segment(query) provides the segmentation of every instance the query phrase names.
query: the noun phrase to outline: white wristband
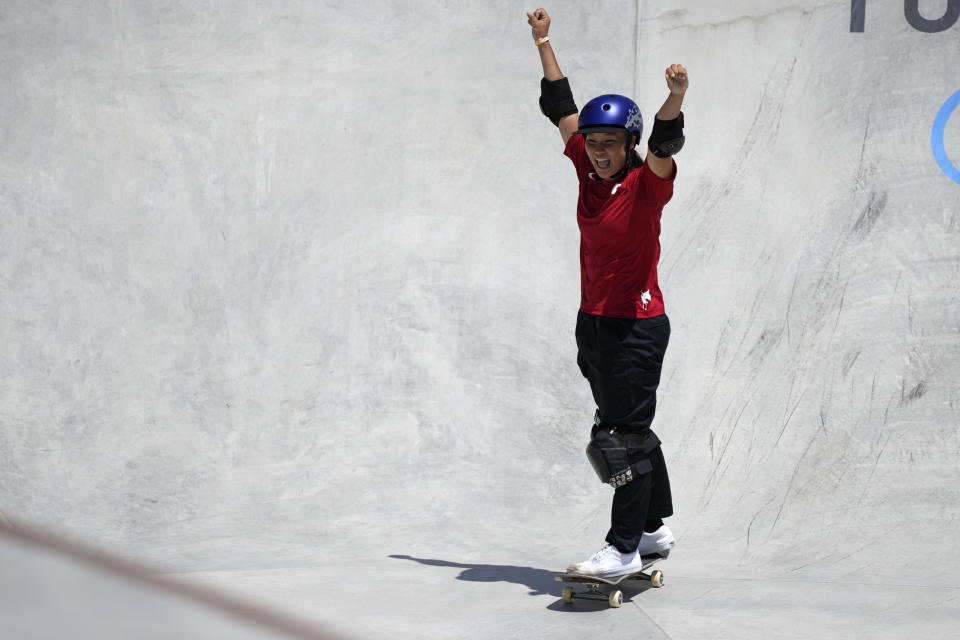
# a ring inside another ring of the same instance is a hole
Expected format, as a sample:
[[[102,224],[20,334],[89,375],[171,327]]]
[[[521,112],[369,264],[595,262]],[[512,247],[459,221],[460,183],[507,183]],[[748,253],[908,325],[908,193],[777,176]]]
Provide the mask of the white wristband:
[[[543,44],[549,41],[550,40],[549,36],[545,36],[543,37],[535,40],[535,42],[538,47]]]

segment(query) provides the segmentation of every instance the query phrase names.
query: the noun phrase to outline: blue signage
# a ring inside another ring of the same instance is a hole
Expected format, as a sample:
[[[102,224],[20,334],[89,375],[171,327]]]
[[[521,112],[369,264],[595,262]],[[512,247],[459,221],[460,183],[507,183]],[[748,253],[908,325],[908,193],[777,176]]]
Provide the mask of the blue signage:
[[[904,0],[904,16],[910,25],[918,31],[929,33],[938,33],[951,28],[960,18],[960,0],[948,0],[943,15],[938,18],[930,19],[921,15],[919,7],[919,0]],[[850,32],[861,33],[865,31],[866,0],[851,0],[850,27]]]
[[[944,137],[946,125],[952,113],[960,104],[960,90],[949,97],[936,116],[931,133],[931,146],[935,159],[943,171],[953,180],[960,184],[960,170],[955,166],[947,155],[944,144]]]

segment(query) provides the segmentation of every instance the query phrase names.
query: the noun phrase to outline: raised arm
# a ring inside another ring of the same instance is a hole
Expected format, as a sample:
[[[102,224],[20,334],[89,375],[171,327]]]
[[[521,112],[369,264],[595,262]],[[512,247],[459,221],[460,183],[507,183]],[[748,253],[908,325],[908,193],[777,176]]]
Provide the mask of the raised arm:
[[[540,107],[543,113],[558,127],[565,145],[578,126],[578,110],[572,96],[567,79],[563,75],[560,69],[548,35],[551,20],[545,9],[541,8],[527,13],[528,23],[532,28],[532,34],[538,50],[543,69],[543,79],[541,83]]]
[[[673,161],[672,156],[682,148],[685,139],[683,135],[683,115],[681,109],[684,96],[689,84],[687,71],[682,65],[674,64],[666,69],[665,76],[670,93],[656,115],[648,145],[650,152],[646,157],[646,163],[649,169],[660,178],[669,178],[673,172]]]

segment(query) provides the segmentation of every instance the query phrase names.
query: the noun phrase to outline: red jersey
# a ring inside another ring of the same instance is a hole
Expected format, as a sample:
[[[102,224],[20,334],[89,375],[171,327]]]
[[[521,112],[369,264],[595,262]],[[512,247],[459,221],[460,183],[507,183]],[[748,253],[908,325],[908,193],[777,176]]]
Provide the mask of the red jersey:
[[[665,314],[662,294],[658,284],[657,269],[660,253],[661,210],[672,197],[676,163],[670,179],[661,179],[645,166],[631,170],[622,183],[603,180],[593,173],[594,169],[586,153],[583,135],[572,135],[563,153],[573,161],[580,182],[577,215],[581,237],[580,252],[581,274],[581,310],[590,314],[622,318],[644,318]]]

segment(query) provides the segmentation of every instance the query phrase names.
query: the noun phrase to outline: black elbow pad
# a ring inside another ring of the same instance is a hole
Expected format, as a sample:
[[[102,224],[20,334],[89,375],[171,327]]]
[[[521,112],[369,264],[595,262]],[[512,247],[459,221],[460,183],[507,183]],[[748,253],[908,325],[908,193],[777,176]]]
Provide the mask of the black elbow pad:
[[[683,134],[684,118],[682,111],[679,116],[673,120],[663,121],[656,116],[648,143],[649,150],[656,156],[662,158],[670,157],[681,150],[686,139]]]
[[[579,111],[574,101],[568,79],[565,77],[555,81],[548,81],[544,77],[541,81],[541,94],[539,102],[542,113],[549,118],[554,125],[558,126],[561,118],[579,113]]]

